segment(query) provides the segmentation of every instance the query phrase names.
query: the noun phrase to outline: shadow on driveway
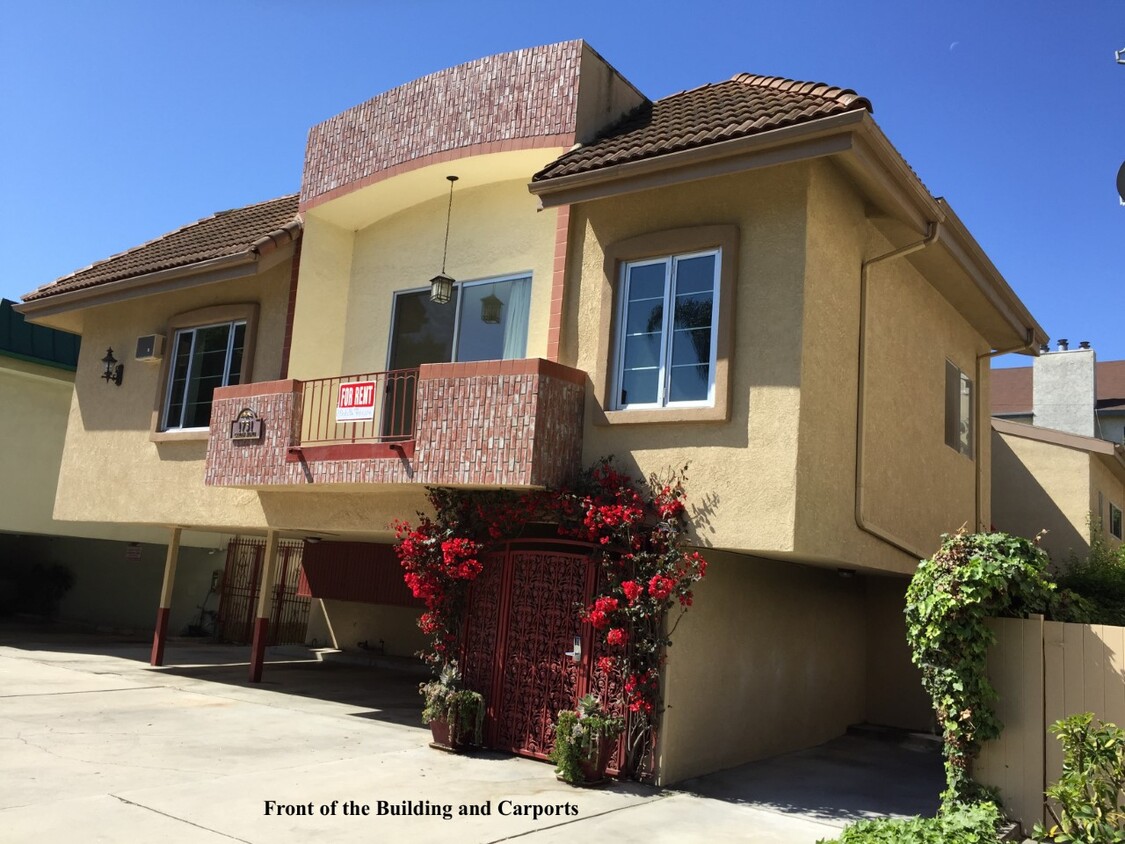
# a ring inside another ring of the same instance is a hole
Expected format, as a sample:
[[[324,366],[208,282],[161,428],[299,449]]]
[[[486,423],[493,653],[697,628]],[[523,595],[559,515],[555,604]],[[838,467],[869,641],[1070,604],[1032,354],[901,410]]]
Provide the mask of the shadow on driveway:
[[[703,796],[826,822],[844,822],[882,816],[935,815],[940,802],[938,797],[945,785],[939,742],[893,732],[883,733],[849,734],[817,747],[751,763],[679,783],[676,788]]]

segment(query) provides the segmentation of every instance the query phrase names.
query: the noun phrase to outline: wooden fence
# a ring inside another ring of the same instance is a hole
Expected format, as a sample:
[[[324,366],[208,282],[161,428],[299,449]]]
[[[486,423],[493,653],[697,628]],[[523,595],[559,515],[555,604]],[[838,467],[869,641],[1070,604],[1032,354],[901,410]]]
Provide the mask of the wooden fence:
[[[1007,815],[1020,821],[1027,831],[1044,817],[1044,789],[1058,779],[1062,769],[1061,743],[1047,729],[1056,721],[1076,713],[1093,712],[1097,718],[1125,727],[1125,628],[1105,625],[1086,625],[1044,621],[1042,615],[1024,619],[994,619],[989,623],[998,638],[988,657],[988,674],[999,695],[997,707],[1004,729],[1000,738],[985,745],[973,771],[977,781],[999,788]]]

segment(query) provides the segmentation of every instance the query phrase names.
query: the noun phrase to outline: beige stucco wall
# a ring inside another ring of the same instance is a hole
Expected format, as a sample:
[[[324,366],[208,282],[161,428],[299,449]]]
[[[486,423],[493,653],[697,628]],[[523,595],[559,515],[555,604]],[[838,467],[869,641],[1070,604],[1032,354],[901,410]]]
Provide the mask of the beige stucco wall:
[[[562,361],[589,372],[594,386],[609,368],[598,342],[613,325],[611,285],[604,266],[605,248],[630,237],[696,225],[735,225],[740,231],[729,420],[599,424],[596,389],[588,393],[584,449],[586,462],[610,453],[641,475],[689,462],[701,544],[836,565],[906,573],[937,547],[941,533],[976,524],[976,464],[944,444],[945,359],[952,360],[976,381],[976,355],[988,350],[983,340],[907,259],[886,263],[872,270],[868,307],[867,451],[864,463],[865,519],[916,551],[908,554],[857,527],[855,515],[856,428],[860,271],[863,260],[893,248],[866,217],[863,200],[830,163],[814,161],[582,204],[573,211]],[[975,383],[978,410],[987,406],[987,384]],[[987,466],[987,444],[976,460]]]
[[[915,731],[931,731],[935,729],[936,721],[929,699],[922,686],[921,672],[911,663],[906,631],[905,610],[905,592],[910,580],[905,577],[883,576],[869,576],[864,579],[866,635],[866,722],[873,724]]]
[[[51,516],[73,386],[72,372],[0,356],[0,438],[6,445],[0,452],[0,531],[15,531],[29,533],[54,533],[58,526]]]
[[[305,213],[291,343],[288,377],[304,380],[342,374],[344,333],[341,328],[347,321],[354,233],[326,221],[314,211]]]
[[[572,210],[568,279],[561,361],[595,375],[608,369],[599,352],[599,338],[612,322],[612,306],[603,265],[603,248],[623,239],[664,230],[698,225],[736,225],[740,232],[738,259],[740,270],[734,307],[733,367],[729,421],[631,424],[597,426],[592,423],[595,397],[588,389],[584,452],[585,464],[610,453],[641,476],[689,463],[689,491],[697,508],[699,542],[729,548],[791,550],[795,515],[794,483],[800,404],[801,315],[804,270],[805,198],[809,174],[805,165],[794,165],[585,204]]]
[[[73,394],[74,372],[0,355],[0,440],[9,445],[0,451],[0,479],[6,479],[0,487],[0,532],[125,540],[130,542],[167,543],[168,531],[162,527],[129,526],[110,522],[60,521],[52,517]],[[207,537],[193,533],[186,544],[207,545]]]
[[[862,578],[841,578],[834,571],[710,551],[707,577],[697,586],[695,606],[680,620],[666,666],[665,711],[660,748],[661,782],[668,783],[752,760],[815,745],[841,734],[848,725],[864,721],[866,688],[865,596]]]
[[[291,265],[287,260],[255,278],[205,285],[88,309],[83,315],[83,340],[62,460],[54,512],[55,519],[226,528],[228,533],[241,528],[261,528],[265,523],[256,492],[203,486],[206,437],[180,441],[154,442],[150,435],[153,411],[164,395],[160,363],[134,362],[132,354],[137,336],[153,333],[167,334],[166,322],[177,314],[216,305],[254,303],[260,305],[251,380],[271,380],[280,377],[282,347]],[[125,365],[123,385],[117,387],[102,380],[100,359],[108,346]]]
[[[1110,533],[1109,514],[1109,504],[1113,504],[1125,514],[1125,482],[1121,476],[1125,473],[1120,469],[1116,472],[1110,469],[1104,461],[1116,462],[1111,457],[1101,458],[1091,455],[1090,464],[1090,513],[1096,513],[1099,505],[1099,493],[1101,493],[1101,511],[1100,516],[1102,536],[1108,548],[1115,549],[1121,546],[1122,540],[1115,537]]]
[[[305,642],[334,647],[342,650],[363,652],[357,643],[365,641],[374,649],[382,639],[386,656],[412,657],[427,646],[427,639],[416,626],[420,611],[413,608],[326,599],[313,599]]]
[[[1091,482],[1091,455],[1084,451],[993,431],[993,476],[992,521],[997,530],[1031,538],[1045,530],[1041,543],[1056,565],[1065,561],[1072,552],[1083,558],[1089,547],[1088,517],[1096,502],[1095,484]]]
[[[419,203],[351,234],[318,218],[319,208],[309,211],[302,252],[290,371],[291,378],[306,379],[386,370],[394,292],[425,287],[441,268],[448,200],[447,196]],[[462,282],[532,272],[532,301],[528,333],[527,357],[545,357],[555,243],[557,210],[537,211],[537,200],[526,191],[527,178],[476,187],[455,188],[446,265],[447,274]]]
[[[987,424],[987,383],[976,383],[976,356],[989,350],[985,342],[906,258],[876,264],[869,272],[867,304],[867,363],[864,459],[862,469],[864,521],[916,552],[908,555],[858,527],[855,512],[855,475],[860,271],[862,261],[895,249],[865,218],[861,199],[830,164],[813,167],[809,194],[801,384],[801,425],[797,477],[796,552],[801,556],[825,556],[854,565],[908,573],[937,548],[941,534],[976,525],[976,465],[988,466],[987,436],[981,453],[972,460],[944,444],[945,360],[950,360],[974,380],[976,425]]]

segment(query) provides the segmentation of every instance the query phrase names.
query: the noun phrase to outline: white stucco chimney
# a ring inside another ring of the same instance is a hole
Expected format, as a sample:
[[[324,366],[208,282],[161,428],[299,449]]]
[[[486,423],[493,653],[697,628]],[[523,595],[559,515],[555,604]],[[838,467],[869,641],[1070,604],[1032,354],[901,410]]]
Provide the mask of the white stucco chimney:
[[[1033,375],[1033,423],[1038,426],[1090,437],[1095,436],[1096,356],[1092,348],[1067,349],[1064,341],[1060,341],[1060,351],[1042,353],[1034,362]]]

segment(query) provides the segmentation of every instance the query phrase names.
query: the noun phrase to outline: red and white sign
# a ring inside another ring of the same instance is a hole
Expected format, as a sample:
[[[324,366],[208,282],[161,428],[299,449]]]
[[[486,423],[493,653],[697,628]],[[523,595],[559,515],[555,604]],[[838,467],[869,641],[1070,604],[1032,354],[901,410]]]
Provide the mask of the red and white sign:
[[[374,419],[375,397],[375,381],[362,381],[358,382],[341,383],[339,390],[336,412],[336,422],[369,421]]]

